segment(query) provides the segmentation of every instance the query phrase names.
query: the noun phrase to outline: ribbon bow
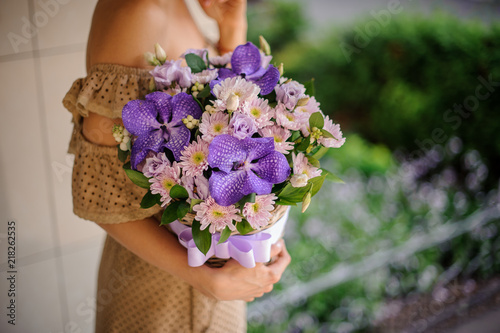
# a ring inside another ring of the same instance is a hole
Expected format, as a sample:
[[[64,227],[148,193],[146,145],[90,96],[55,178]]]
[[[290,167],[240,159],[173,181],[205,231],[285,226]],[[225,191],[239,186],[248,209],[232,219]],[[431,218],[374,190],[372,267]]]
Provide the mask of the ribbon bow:
[[[264,231],[250,235],[234,235],[229,237],[225,242],[218,244],[220,237],[220,233],[213,233],[211,246],[206,255],[199,250],[194,242],[191,228],[182,224],[178,221],[174,221],[171,225],[172,230],[178,235],[179,242],[188,249],[188,264],[192,267],[197,267],[203,265],[210,257],[215,256],[219,258],[226,259],[233,258],[246,268],[254,268],[257,262],[268,262],[270,259],[270,251],[271,245],[281,237],[284,226],[288,217],[288,209],[283,217],[272,226]]]

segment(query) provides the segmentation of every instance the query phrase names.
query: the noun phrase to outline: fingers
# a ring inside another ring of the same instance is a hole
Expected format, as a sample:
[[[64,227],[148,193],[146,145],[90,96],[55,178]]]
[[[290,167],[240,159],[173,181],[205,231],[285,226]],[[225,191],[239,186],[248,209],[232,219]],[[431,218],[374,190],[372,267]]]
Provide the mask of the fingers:
[[[276,256],[281,252],[283,247],[284,247],[284,241],[285,240],[281,239],[280,240],[271,246],[270,257],[272,258]]]
[[[281,250],[277,255],[277,259],[267,267],[271,269],[273,273],[278,280],[280,279],[282,274],[291,261],[291,258],[287,250],[283,240],[281,240],[282,243]]]

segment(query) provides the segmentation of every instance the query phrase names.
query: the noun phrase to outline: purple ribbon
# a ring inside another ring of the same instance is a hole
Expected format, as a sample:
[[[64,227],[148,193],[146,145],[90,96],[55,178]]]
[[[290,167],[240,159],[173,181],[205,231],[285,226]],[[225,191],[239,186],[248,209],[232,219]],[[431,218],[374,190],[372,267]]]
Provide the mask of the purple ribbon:
[[[209,258],[213,256],[224,259],[234,258],[243,266],[247,268],[251,268],[255,267],[256,262],[268,262],[270,259],[270,251],[271,245],[278,241],[281,236],[284,226],[288,217],[288,209],[284,216],[271,227],[261,232],[250,235],[234,235],[229,237],[225,242],[218,244],[220,237],[220,233],[212,234],[212,240],[211,247],[205,256],[196,246],[193,239],[191,228],[182,224],[178,221],[175,221],[170,225],[172,229],[178,236],[179,241],[188,251],[188,264],[192,267],[197,267],[203,265]]]

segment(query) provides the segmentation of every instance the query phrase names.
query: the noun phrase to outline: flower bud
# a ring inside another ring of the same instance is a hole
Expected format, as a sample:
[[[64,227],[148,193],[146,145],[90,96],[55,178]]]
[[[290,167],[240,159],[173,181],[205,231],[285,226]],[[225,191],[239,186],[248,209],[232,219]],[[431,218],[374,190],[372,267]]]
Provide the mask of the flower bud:
[[[310,205],[312,196],[311,191],[308,191],[304,197],[302,203],[302,213],[304,213]]]
[[[120,148],[122,151],[126,151],[128,150],[128,146],[127,143],[123,142],[120,143]]]
[[[259,37],[260,49],[265,53],[263,54],[267,55],[267,56],[271,54],[271,50],[269,45],[268,43],[262,35],[259,36]]]
[[[156,85],[155,81],[153,77],[152,76],[149,82],[149,91],[152,92],[156,91]]]
[[[284,64],[282,63],[281,62],[278,68],[280,75],[281,76],[283,76],[284,72]]]
[[[227,110],[231,111],[235,111],[239,106],[239,96],[233,93],[229,96],[229,97],[226,102],[226,106]]]
[[[155,52],[156,58],[160,63],[164,63],[166,59],[166,54],[164,50],[159,44],[160,43],[156,43],[155,46]]]
[[[306,174],[294,174],[291,179],[290,182],[293,187],[303,187],[307,185],[308,177]]]
[[[300,98],[297,103],[297,106],[304,106],[308,104],[310,98],[308,97],[302,97],[304,98]]]
[[[145,52],[144,55],[144,57],[147,63],[151,65],[156,66],[161,65],[161,64],[158,60],[153,53],[149,52]]]

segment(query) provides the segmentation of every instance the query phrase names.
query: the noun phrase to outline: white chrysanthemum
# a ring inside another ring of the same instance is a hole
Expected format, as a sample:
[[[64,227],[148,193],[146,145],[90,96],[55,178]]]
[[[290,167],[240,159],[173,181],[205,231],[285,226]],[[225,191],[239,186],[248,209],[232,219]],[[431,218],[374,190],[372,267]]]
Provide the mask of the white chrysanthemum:
[[[334,138],[330,138],[322,137],[318,140],[318,142],[326,147],[330,147],[337,148],[341,147],[345,142],[346,138],[343,138],[343,134],[340,128],[340,125],[336,124],[334,124],[332,120],[327,115],[325,118],[325,123],[323,129],[324,129],[333,135]]]
[[[213,94],[220,102],[213,104],[219,111],[223,111],[227,109],[234,111],[256,99],[260,91],[260,88],[252,82],[247,81],[239,76],[235,76],[237,77],[227,78],[213,88]]]
[[[202,175],[204,170],[208,169],[208,155],[209,151],[208,147],[208,143],[200,139],[199,142],[194,141],[190,144],[181,152],[182,156],[180,158],[181,162],[179,164],[184,174],[190,177],[198,176]]]
[[[212,114],[209,112],[204,112],[202,116],[202,120],[199,126],[199,129],[202,134],[202,139],[209,143],[217,136],[223,134],[229,134],[229,115],[225,113],[219,112]]]
[[[271,120],[275,114],[274,109],[268,105],[268,100],[259,98],[255,98],[247,107],[244,108],[243,112],[254,119],[257,126],[260,129],[264,127],[272,125],[273,123]]]
[[[287,142],[286,140],[291,136],[291,132],[285,128],[277,125],[272,125],[274,126],[269,126],[264,128],[259,131],[262,137],[273,137],[274,139],[275,150],[283,154],[288,154],[290,149],[291,151],[294,147],[294,142]]]

